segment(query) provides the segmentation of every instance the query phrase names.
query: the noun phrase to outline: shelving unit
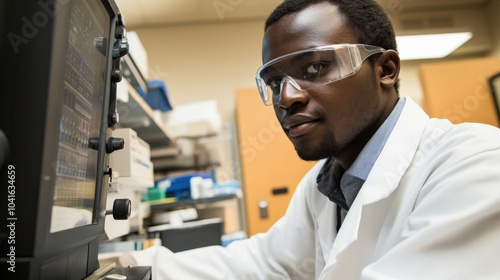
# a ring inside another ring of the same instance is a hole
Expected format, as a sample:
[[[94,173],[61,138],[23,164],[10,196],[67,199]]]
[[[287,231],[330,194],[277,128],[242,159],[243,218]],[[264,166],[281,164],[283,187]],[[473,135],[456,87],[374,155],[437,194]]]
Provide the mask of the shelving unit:
[[[119,117],[119,121],[116,126],[120,128],[130,128],[134,130],[141,139],[149,143],[152,150],[158,148],[167,148],[171,149],[173,154],[178,153],[175,142],[161,121],[159,116],[153,111],[138,91],[139,90],[145,93],[148,91],[148,84],[131,57],[127,53],[121,60],[122,73],[124,78],[121,83],[125,83],[127,86],[128,97],[125,101],[118,98],[117,105]]]
[[[180,208],[186,207],[197,206],[207,204],[238,198],[238,194],[223,194],[225,195],[220,195],[208,198],[192,199],[188,199],[171,202],[167,202],[167,203],[159,201],[160,202],[150,202],[149,204],[152,211],[167,211],[174,210]]]
[[[123,56],[120,61],[121,63],[122,74],[129,83],[135,87],[142,90],[143,92],[147,92],[148,88],[147,82],[146,80],[130,55],[131,54],[126,54],[128,55]]]
[[[205,146],[216,145],[219,141],[223,147],[225,140],[234,149],[232,142],[233,138],[228,137],[221,139],[216,135],[209,135],[192,140],[197,143],[192,153],[184,154],[181,141],[171,136],[162,119],[161,113],[154,111],[144,99],[142,95],[148,91],[148,84],[134,62],[132,58],[127,55],[121,61],[123,78],[122,83],[126,84],[128,98],[119,98],[117,102],[117,108],[119,116],[119,121],[115,127],[120,128],[131,128],[136,132],[137,136],[149,144],[151,151],[151,160],[153,164],[155,176],[164,176],[171,172],[201,170],[218,167],[221,163],[211,155],[212,150],[208,150]],[[156,213],[191,207],[201,210],[208,216],[221,214],[228,219],[227,228],[231,226],[238,228],[244,228],[241,201],[241,195],[235,194],[224,194],[208,198],[179,200],[174,202],[143,202],[149,209],[149,219]],[[228,174],[233,174],[233,170],[223,170]],[[235,153],[232,149],[229,153]],[[235,211],[239,213],[234,215]]]
[[[118,111],[120,120],[116,127],[131,128],[137,132],[138,136],[145,141],[149,143],[151,149],[160,148],[176,148],[175,142],[172,137],[170,137],[168,132],[164,125],[162,124],[160,118],[153,111],[143,98],[139,94],[135,88],[128,82],[128,93],[129,97],[127,102],[118,101]]]

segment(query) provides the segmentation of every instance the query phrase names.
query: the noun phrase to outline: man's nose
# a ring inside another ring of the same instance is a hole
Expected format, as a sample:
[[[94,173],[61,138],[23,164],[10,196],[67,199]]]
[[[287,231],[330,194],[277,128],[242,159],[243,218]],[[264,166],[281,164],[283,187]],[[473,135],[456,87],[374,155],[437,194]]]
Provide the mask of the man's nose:
[[[298,83],[290,77],[286,76],[280,83],[280,92],[279,99],[276,104],[282,109],[286,109],[290,108],[293,104],[300,103],[305,103],[307,99],[307,95],[305,91],[303,91]]]

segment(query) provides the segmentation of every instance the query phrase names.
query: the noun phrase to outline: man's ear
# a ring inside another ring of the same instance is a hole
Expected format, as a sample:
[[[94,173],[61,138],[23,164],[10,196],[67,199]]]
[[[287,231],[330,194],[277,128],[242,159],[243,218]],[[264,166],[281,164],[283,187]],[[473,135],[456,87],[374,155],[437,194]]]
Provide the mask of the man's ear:
[[[386,88],[390,88],[394,86],[398,80],[400,68],[400,60],[399,56],[397,52],[393,50],[387,50],[381,55],[377,61],[380,70],[380,82],[382,87]]]

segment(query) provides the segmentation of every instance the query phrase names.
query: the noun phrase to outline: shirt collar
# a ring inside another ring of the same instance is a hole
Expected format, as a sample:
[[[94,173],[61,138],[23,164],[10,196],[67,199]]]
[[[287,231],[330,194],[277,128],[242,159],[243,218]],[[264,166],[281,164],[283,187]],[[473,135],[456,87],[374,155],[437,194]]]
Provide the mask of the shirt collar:
[[[345,171],[341,168],[339,164],[335,162],[333,158],[328,158],[322,167],[316,179],[318,186],[318,190],[332,201],[338,204],[344,209],[349,209],[353,201],[359,190],[368,176],[398,120],[405,103],[405,98],[400,98],[397,103],[392,112],[367,143],[349,169]]]
[[[393,110],[388,117],[379,128],[367,143],[351,166],[346,172],[346,173],[363,180],[366,181],[369,174],[384,146],[386,142],[397,122],[407,99],[403,98],[400,98]]]

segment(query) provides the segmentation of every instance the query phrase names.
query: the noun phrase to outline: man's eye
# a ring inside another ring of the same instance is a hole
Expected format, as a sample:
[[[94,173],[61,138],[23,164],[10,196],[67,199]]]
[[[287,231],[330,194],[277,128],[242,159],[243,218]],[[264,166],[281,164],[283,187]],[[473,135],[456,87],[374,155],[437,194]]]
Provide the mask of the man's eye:
[[[278,88],[280,85],[281,81],[282,80],[276,77],[274,78],[273,78],[269,80],[268,79],[267,85],[272,89]]]
[[[320,73],[320,71],[327,66],[323,63],[322,63],[319,62],[308,65],[305,69],[305,75],[312,75]]]

